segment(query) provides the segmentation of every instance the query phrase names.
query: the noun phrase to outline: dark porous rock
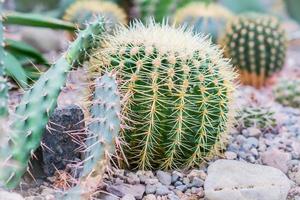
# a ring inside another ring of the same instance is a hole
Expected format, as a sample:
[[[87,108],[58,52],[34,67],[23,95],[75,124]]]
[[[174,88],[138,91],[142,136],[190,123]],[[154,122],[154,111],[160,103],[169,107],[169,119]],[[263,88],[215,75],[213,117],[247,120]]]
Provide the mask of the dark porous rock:
[[[53,112],[42,140],[43,144],[43,154],[42,152],[43,160],[43,169],[44,173],[48,176],[53,176],[56,170],[62,170],[66,168],[66,166],[76,160],[81,159],[81,153],[79,150],[80,144],[84,139],[84,129],[85,125],[84,120],[84,114],[82,110],[79,106],[74,105],[70,105],[62,108],[58,108]]]

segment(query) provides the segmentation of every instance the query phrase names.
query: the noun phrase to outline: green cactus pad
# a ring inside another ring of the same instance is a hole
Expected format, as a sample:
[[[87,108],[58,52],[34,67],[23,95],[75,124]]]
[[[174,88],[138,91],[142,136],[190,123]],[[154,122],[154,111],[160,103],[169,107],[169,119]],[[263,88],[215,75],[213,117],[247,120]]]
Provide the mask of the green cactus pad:
[[[115,36],[108,37],[105,48],[100,50],[93,56],[104,62],[106,68],[116,70],[120,83],[120,91],[122,95],[122,110],[121,114],[125,128],[121,133],[126,143],[123,147],[131,168],[151,169],[161,168],[165,169],[186,167],[198,165],[213,152],[230,124],[232,93],[235,87],[232,80],[236,77],[227,59],[222,58],[222,52],[205,39],[181,28],[176,29],[164,24],[159,25],[152,22],[146,25],[136,22],[129,29],[121,27]]]
[[[86,196],[89,200],[90,195],[94,193],[102,179],[106,168],[108,166],[110,159],[110,154],[115,154],[115,142],[120,130],[120,110],[121,112],[120,98],[115,78],[110,74],[104,74],[101,78],[97,78],[95,82],[95,88],[92,101],[90,108],[90,122],[88,126],[87,137],[85,144],[86,145],[85,154],[83,161],[83,170],[79,185],[66,192],[63,199],[74,199],[72,200],[80,199],[81,196]]]
[[[232,59],[232,62],[239,70],[242,83],[252,85],[256,87],[260,87],[266,84],[267,79],[283,68],[286,52],[287,43],[285,33],[277,19],[271,16],[253,13],[250,13],[239,16],[228,24],[226,33],[221,43],[224,45],[226,56]]]
[[[4,58],[5,54],[4,49],[4,28],[3,24],[2,7],[3,2],[1,0],[0,3],[0,59],[1,57],[0,64],[0,120],[4,117],[6,117],[8,112],[8,87],[7,82],[5,76],[4,62],[2,58]],[[0,130],[1,132],[1,127]]]
[[[82,63],[91,50],[99,44],[99,40],[104,31],[104,23],[102,19],[98,19],[100,20],[90,25],[85,30],[80,32],[79,36],[70,46],[68,51],[44,74],[40,78],[31,89],[25,92],[20,104],[17,106],[14,120],[11,127],[10,140],[8,146],[4,147],[0,157],[4,164],[0,170],[0,182],[4,183],[9,188],[13,188],[17,186],[24,172],[26,171],[28,162],[32,153],[39,147],[42,135],[49,118],[56,105],[57,99],[62,87],[65,85],[67,75],[74,63]]]
[[[177,10],[175,14],[174,21],[176,24],[189,26],[193,28],[194,33],[204,33],[210,35],[214,43],[218,42],[218,38],[225,29],[226,22],[232,17],[232,13],[224,7],[220,5],[214,3],[207,5],[203,2],[193,2],[180,9]]]

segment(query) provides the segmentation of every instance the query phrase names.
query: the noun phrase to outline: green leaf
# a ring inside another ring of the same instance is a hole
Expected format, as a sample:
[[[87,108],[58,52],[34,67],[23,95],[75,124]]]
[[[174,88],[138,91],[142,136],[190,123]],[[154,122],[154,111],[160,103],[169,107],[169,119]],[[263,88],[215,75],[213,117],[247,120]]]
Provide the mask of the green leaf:
[[[12,54],[8,53],[6,53],[6,55],[4,58],[4,63],[5,69],[7,74],[13,78],[21,87],[26,88],[27,86],[27,76],[24,70],[19,62]]]
[[[67,22],[53,18],[44,16],[44,15],[28,13],[11,12],[8,12],[4,13],[4,23],[7,24],[11,24],[28,26],[41,27],[55,29],[59,29],[75,31],[76,27],[73,23]]]
[[[11,54],[21,56],[27,58],[33,58],[37,63],[46,64],[48,63],[41,53],[33,47],[23,42],[19,41],[12,40],[10,39],[6,39],[5,42],[5,49],[11,53]]]

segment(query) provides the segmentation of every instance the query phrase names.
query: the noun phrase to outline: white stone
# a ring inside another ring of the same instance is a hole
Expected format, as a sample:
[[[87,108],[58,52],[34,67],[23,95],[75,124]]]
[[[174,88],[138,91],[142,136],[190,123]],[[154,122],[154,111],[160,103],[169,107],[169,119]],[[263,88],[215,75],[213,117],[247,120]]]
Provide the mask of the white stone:
[[[5,190],[0,190],[0,200],[24,200],[24,198],[19,194],[11,192],[3,191]]]
[[[249,164],[249,163],[231,160],[218,160],[211,164],[208,169],[208,175],[204,183],[205,195],[208,200],[285,200],[292,183],[286,176],[286,175],[279,170],[275,168],[261,165]]]

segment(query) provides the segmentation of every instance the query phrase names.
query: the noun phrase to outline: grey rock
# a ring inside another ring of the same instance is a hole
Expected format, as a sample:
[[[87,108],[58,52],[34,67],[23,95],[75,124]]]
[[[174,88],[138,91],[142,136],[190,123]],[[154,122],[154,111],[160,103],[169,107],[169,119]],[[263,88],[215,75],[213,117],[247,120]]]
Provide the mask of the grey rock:
[[[0,200],[24,200],[24,198],[19,194],[13,192],[3,191],[5,190],[0,190]]]
[[[171,184],[171,178],[172,180],[170,173],[158,170],[156,174],[159,181],[160,182],[165,185],[167,185],[167,186]]]
[[[174,171],[172,172],[171,183],[174,183],[178,180],[183,177],[182,173],[181,173],[177,171]]]
[[[237,154],[235,152],[227,151],[226,150],[225,154],[224,154],[227,159],[232,160],[236,159],[237,158]]]
[[[137,200],[142,199],[143,195],[145,191],[145,186],[140,184],[135,185],[123,184],[117,184],[113,185],[108,185],[106,189],[107,191],[108,192],[115,195],[119,197],[122,197],[126,195],[126,194],[130,194],[134,196]]]
[[[181,185],[182,185],[184,184],[180,181],[176,181],[174,184],[175,187]]]
[[[250,164],[245,162],[241,162],[232,160],[218,160],[211,164],[208,169],[208,176],[206,180],[204,185],[205,193],[205,197],[209,200],[257,200],[281,200],[286,199],[289,190],[291,186],[290,180],[279,170],[275,168],[261,165]]]
[[[180,185],[175,188],[182,192],[185,192],[187,189],[188,188],[187,185]]]
[[[156,200],[156,196],[152,194],[150,194],[146,195],[143,199],[144,200]]]
[[[155,185],[147,184],[145,188],[145,193],[148,194],[154,194],[156,190],[157,186]]]
[[[287,173],[288,169],[288,163],[292,158],[290,153],[283,152],[277,149],[271,149],[264,152],[261,155],[261,157],[262,163],[266,165],[274,167],[281,170],[282,172]]]
[[[258,139],[257,139],[254,137],[250,137],[246,139],[242,146],[243,146],[243,148],[247,151],[248,151],[252,148],[254,147],[254,148],[258,147]]]
[[[186,185],[188,185],[190,183],[190,179],[188,177],[184,177],[182,182]]]
[[[131,172],[127,174],[127,178],[126,179],[128,183],[134,185],[135,184],[139,184],[140,182],[140,180],[138,176],[134,173]]]
[[[136,199],[133,195],[129,194],[126,194],[125,196],[120,199],[123,200],[136,200]]]
[[[43,136],[42,141],[47,148],[43,148],[42,155],[43,163],[42,165],[44,173],[48,176],[53,176],[56,170],[64,170],[68,164],[73,163],[71,162],[81,158],[81,153],[77,150],[80,146],[79,141],[83,141],[82,134],[76,134],[82,132],[85,126],[84,119],[84,115],[82,109],[78,106],[74,105],[70,105],[62,108],[56,108],[50,118],[50,121],[44,135]]]
[[[101,200],[120,200],[120,198],[113,195],[107,194],[101,194],[100,197]]]
[[[261,130],[258,129],[253,127],[249,127],[251,128],[247,128],[248,136],[253,137],[259,137],[261,134]]]
[[[193,182],[189,184],[189,187],[197,187],[198,188],[203,186],[204,185],[204,181],[201,179],[197,177],[194,177],[192,181]]]
[[[145,180],[145,184],[155,184],[159,182],[158,179],[154,178],[149,178]]]
[[[170,191],[167,186],[163,185],[162,185],[156,188],[156,195],[166,195],[170,193]]]
[[[180,200],[180,199],[177,195],[173,194],[168,194],[168,199],[171,200]]]

